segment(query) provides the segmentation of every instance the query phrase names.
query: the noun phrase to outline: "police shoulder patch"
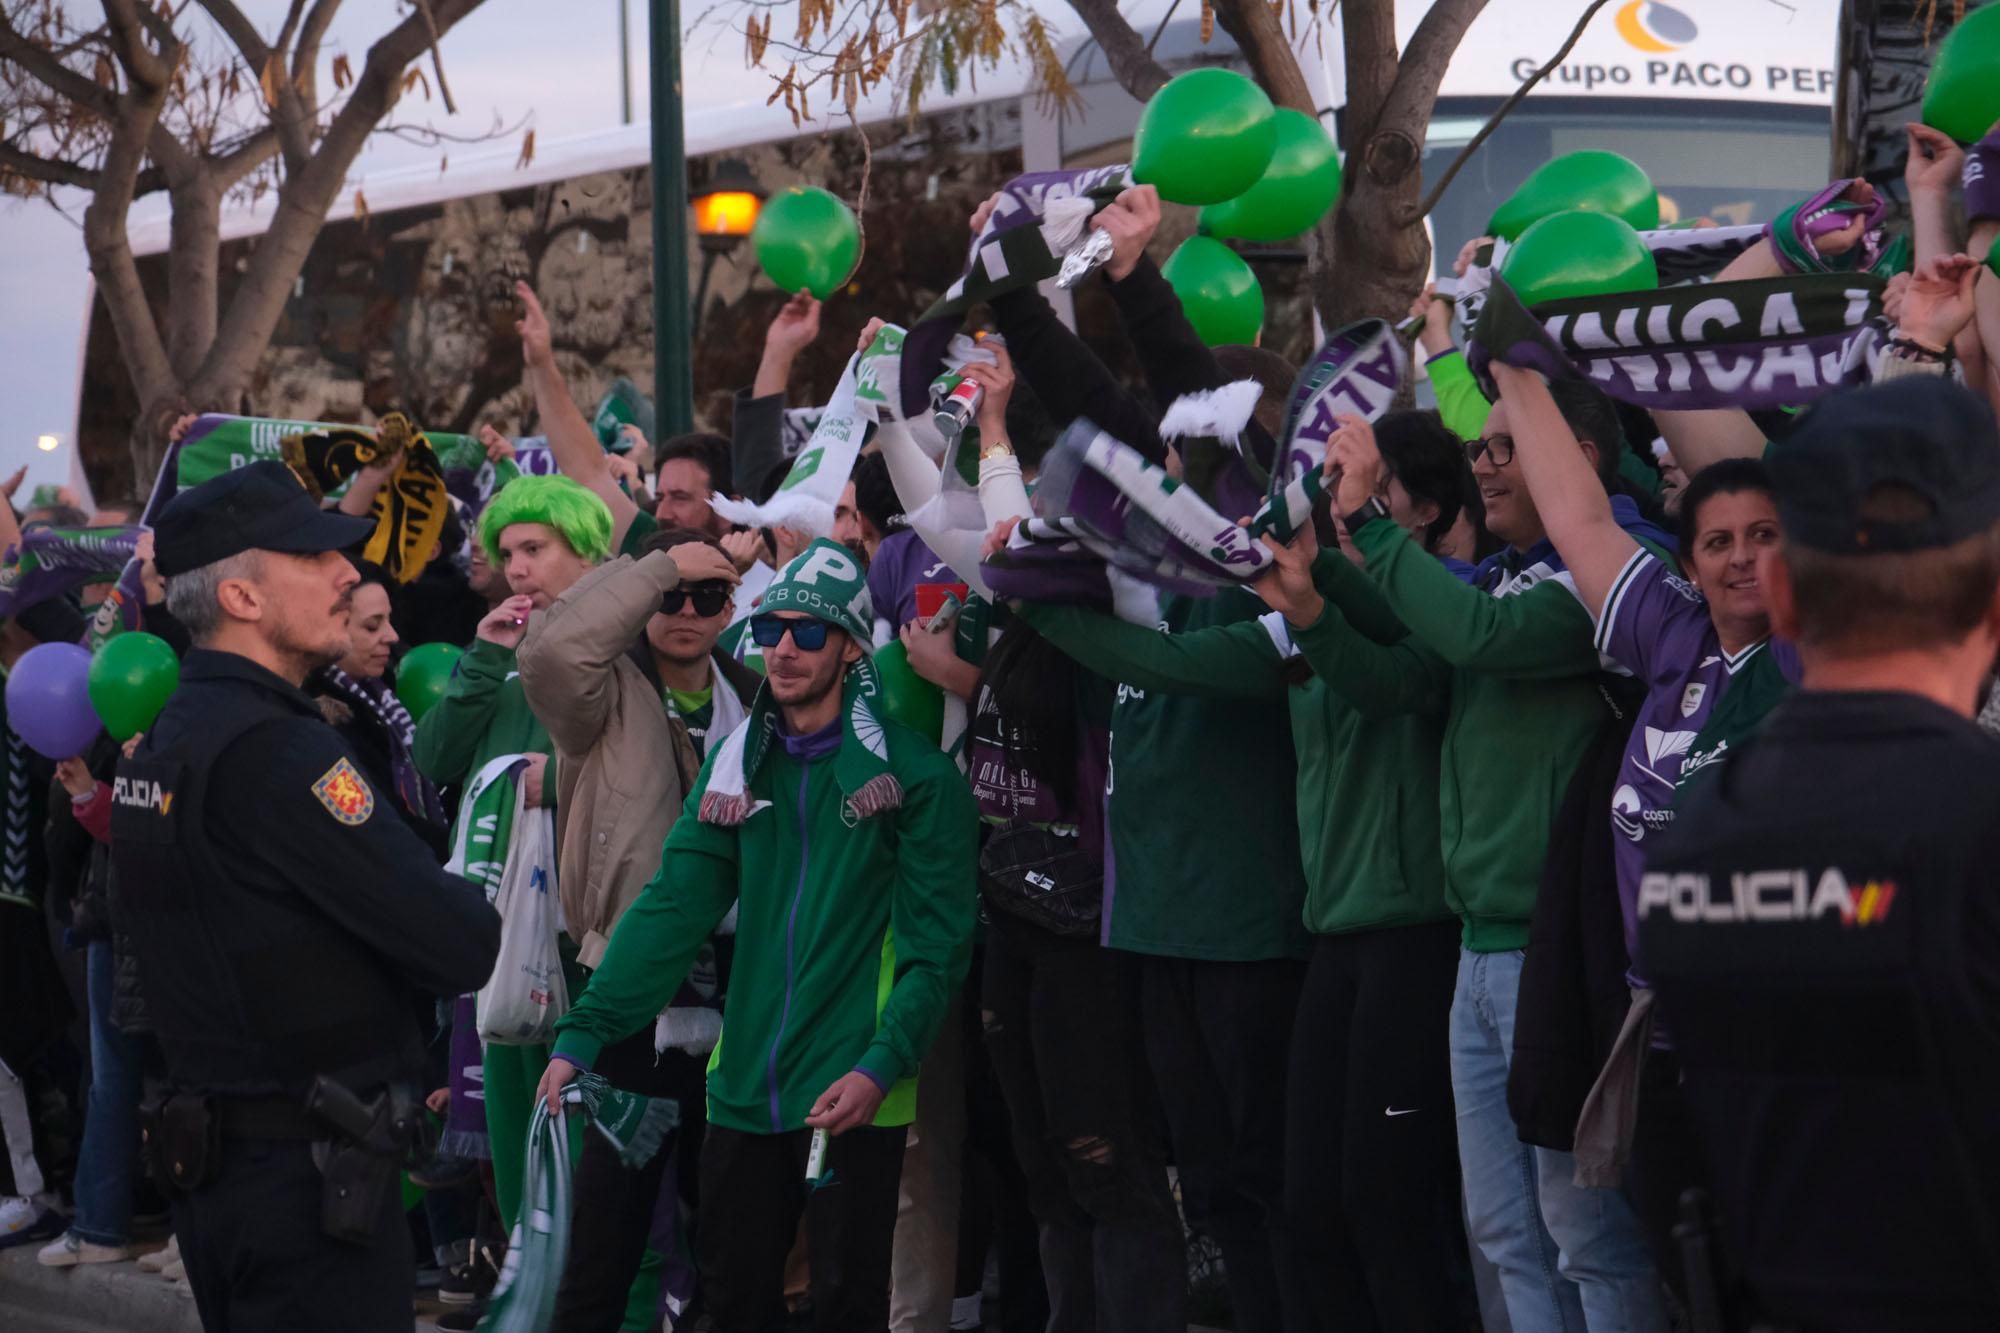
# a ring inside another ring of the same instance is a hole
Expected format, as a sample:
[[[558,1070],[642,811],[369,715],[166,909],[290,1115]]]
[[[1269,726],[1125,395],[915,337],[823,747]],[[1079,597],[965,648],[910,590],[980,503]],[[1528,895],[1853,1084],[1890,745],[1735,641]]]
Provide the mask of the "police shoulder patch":
[[[348,759],[343,757],[313,784],[311,790],[336,821],[344,825],[357,826],[366,822],[375,808],[374,792]]]

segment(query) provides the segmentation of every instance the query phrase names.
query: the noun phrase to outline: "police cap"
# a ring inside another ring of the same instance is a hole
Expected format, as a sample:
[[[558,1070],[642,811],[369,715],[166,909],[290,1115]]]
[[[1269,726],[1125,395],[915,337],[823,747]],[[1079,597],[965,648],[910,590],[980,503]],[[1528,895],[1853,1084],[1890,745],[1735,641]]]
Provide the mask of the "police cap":
[[[2000,430],[1984,398],[1939,378],[1908,376],[1823,399],[1771,452],[1769,460],[1784,539],[1804,548],[1845,555],[1918,551],[1951,545],[2000,522]],[[1871,491],[1890,485],[1923,502],[1924,513],[1890,522],[1863,516]]]
[[[154,523],[156,567],[162,576],[180,575],[252,549],[303,555],[347,548],[367,538],[375,527],[373,519],[323,510],[285,466],[275,461],[260,461],[232,470],[179,494],[163,508]]]

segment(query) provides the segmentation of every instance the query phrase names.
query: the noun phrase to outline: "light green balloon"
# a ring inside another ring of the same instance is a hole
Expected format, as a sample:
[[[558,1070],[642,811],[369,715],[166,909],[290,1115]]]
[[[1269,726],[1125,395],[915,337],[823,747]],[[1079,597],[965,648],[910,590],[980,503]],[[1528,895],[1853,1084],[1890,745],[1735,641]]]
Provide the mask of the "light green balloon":
[[[149,728],[179,684],[179,663],[171,647],[159,637],[142,631],[124,632],[104,643],[90,662],[86,682],[89,699],[107,733],[120,743]]]
[[[823,188],[793,185],[765,203],[750,236],[759,265],[776,286],[787,292],[809,291],[823,301],[845,282],[858,260],[861,233],[854,215],[844,202]]]
[[[1574,210],[1549,216],[1531,226],[1509,250],[1501,266],[1501,274],[1525,306],[1531,307],[1547,301],[1658,288],[1658,273],[1654,258],[1635,230],[1621,219],[1602,213]]]
[[[1609,151],[1585,150],[1562,155],[1539,166],[1494,214],[1487,233],[1514,242],[1538,221],[1560,211],[1581,210],[1614,215],[1640,231],[1659,227],[1658,194],[1645,172],[1629,159]]]
[[[1246,191],[1264,174],[1275,148],[1277,131],[1272,103],[1266,94],[1243,74],[1209,66],[1178,75],[1155,93],[1143,111],[1134,139],[1133,177],[1138,183],[1155,185],[1164,200],[1196,206],[1222,202]]]
[[[1921,121],[1963,143],[1977,142],[2000,118],[2000,6],[1988,6],[1970,12],[1955,26],[1938,49],[1931,66],[1922,103]]]
[[[1332,139],[1318,120],[1292,108],[1278,108],[1275,113],[1276,133],[1274,153],[1262,177],[1239,196],[1202,209],[1200,229],[1208,235],[1262,242],[1283,240],[1303,233],[1318,223],[1340,194],[1342,167]]]
[[[1264,320],[1265,306],[1262,290],[1247,262],[1222,242],[1206,236],[1193,236],[1179,246],[1162,267],[1162,273],[1179,297],[1185,315],[1205,345],[1254,344]]]

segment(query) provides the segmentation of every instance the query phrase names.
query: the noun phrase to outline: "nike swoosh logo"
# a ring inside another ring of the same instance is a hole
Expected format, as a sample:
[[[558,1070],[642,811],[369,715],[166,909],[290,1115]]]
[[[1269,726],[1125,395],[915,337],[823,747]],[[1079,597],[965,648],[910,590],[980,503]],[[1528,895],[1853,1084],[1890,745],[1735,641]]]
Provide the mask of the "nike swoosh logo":
[[[1384,1113],[1386,1117],[1396,1117],[1416,1113],[1419,1108],[1411,1108],[1400,1110],[1388,1107],[1385,1107]]]

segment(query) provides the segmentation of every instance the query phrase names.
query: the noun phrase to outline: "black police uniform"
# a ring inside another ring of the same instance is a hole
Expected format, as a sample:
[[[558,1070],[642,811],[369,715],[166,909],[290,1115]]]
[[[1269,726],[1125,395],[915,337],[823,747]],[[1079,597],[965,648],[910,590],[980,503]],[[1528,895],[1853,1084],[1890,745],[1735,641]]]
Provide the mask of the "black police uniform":
[[[1722,1231],[1724,1268],[1740,1278],[1745,1313],[1803,1330],[2000,1329],[2000,876],[2000,747],[1966,718],[1918,694],[1806,691],[1791,696],[1730,758],[1683,793],[1672,829],[1651,848],[1638,899],[1640,946],[1676,1051]],[[1785,542],[1849,555],[1938,547],[2000,520],[2000,444],[1990,412],[1948,385],[1899,383],[1834,400],[1772,454]],[[1861,500],[1886,484],[1930,499],[1938,516],[1914,525],[1867,522]],[[1939,428],[1938,411],[1969,416]]]
[[[354,1140],[306,1109],[309,1092],[326,1077],[364,1103],[385,1093],[416,1094],[423,1069],[422,993],[452,997],[485,983],[498,950],[498,918],[474,886],[441,870],[421,841],[369,785],[350,750],[303,691],[242,656],[197,648],[185,658],[180,686],[113,783],[114,912],[128,936],[177,1099],[155,1134],[183,1177],[201,1182],[173,1194],[175,1230],[205,1327],[214,1330],[407,1330],[411,1324],[412,1258],[392,1169],[386,1189],[357,1192],[335,1235],[327,1174],[356,1159]],[[255,515],[306,501],[293,522],[311,528],[319,512],[279,468],[290,494],[242,495],[270,480],[235,480],[230,507]],[[187,538],[170,565],[171,506],[157,527],[163,572],[173,574],[215,559],[213,543]],[[340,534],[238,536],[239,547],[351,539]],[[201,493],[266,465],[255,465],[181,496],[202,518]]]

